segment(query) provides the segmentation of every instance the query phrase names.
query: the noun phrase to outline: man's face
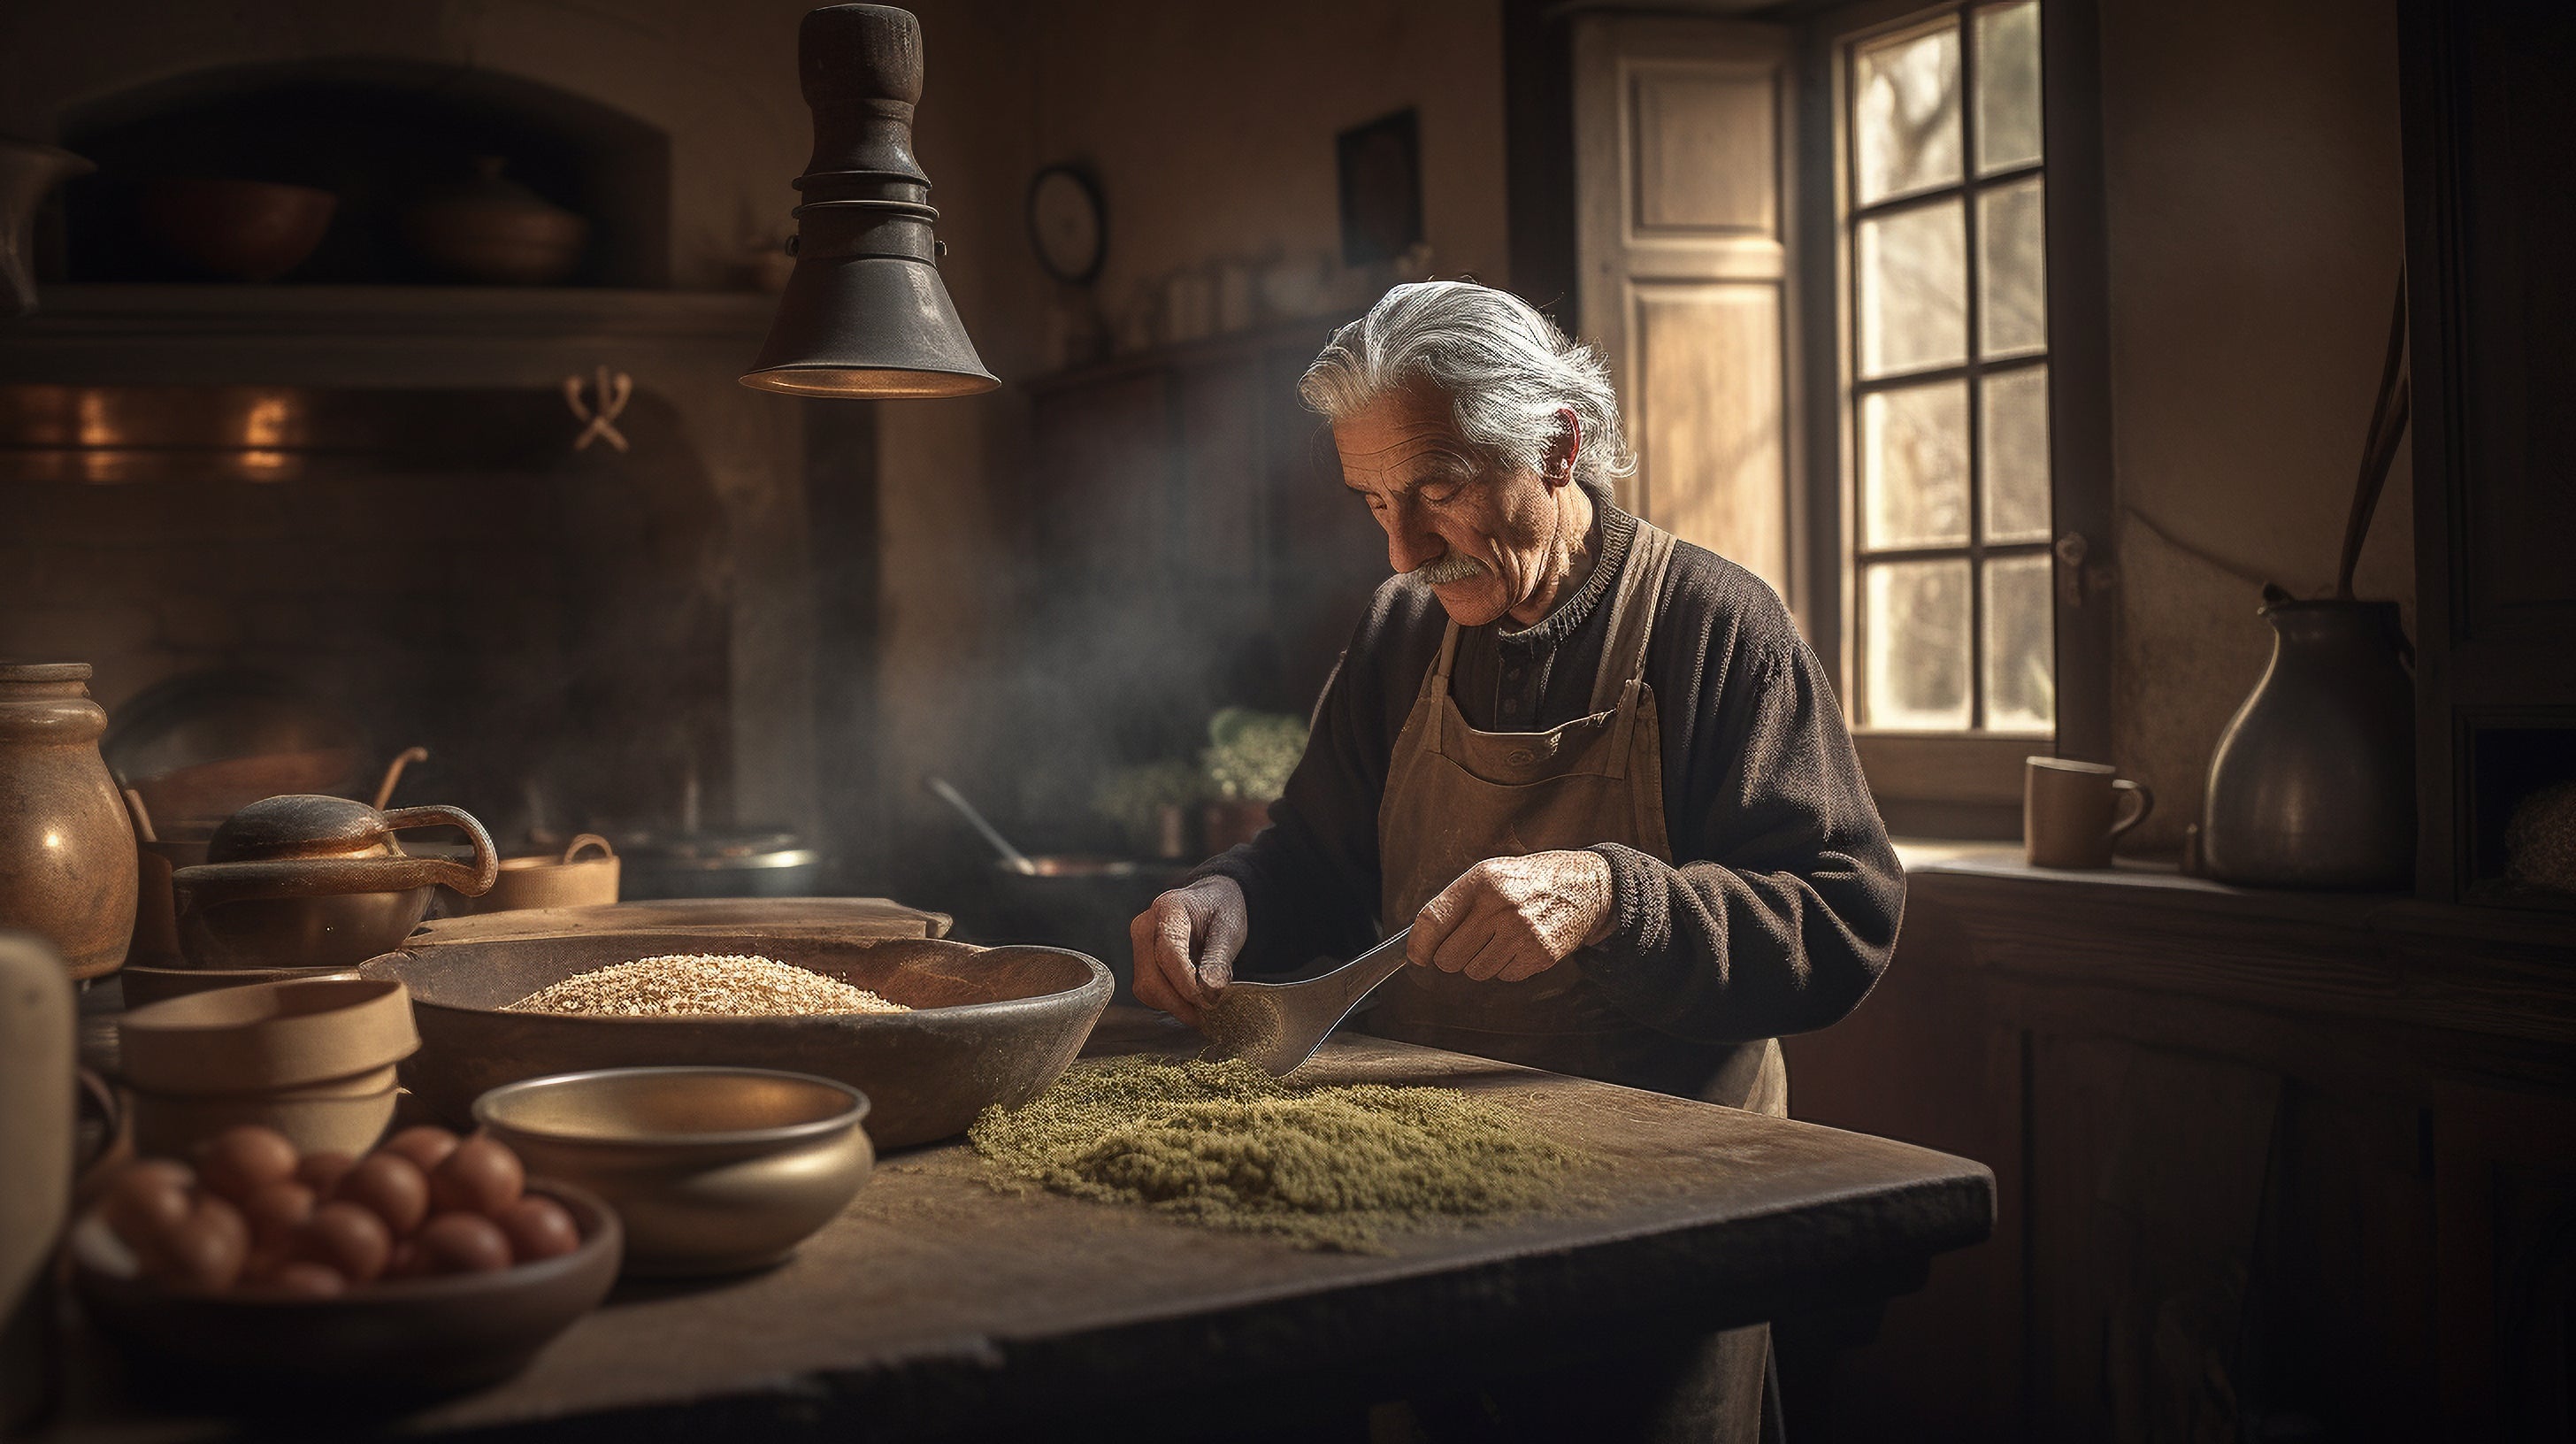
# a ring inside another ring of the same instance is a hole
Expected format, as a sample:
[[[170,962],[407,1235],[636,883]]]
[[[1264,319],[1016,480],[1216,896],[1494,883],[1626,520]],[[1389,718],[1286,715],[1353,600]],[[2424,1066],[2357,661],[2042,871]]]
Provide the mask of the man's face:
[[[1447,396],[1427,386],[1388,393],[1333,427],[1345,484],[1361,496],[1388,537],[1390,567],[1398,573],[1420,573],[1451,618],[1461,626],[1481,626],[1530,601],[1546,583],[1559,517],[1547,487],[1535,468],[1512,476],[1495,470],[1456,433]]]

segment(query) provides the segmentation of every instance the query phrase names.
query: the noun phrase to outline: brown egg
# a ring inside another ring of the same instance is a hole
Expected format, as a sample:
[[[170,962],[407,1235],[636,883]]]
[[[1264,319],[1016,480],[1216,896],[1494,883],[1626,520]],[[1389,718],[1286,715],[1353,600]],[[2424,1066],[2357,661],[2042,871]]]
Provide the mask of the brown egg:
[[[430,1220],[417,1237],[417,1245],[426,1271],[433,1274],[456,1274],[498,1271],[511,1265],[511,1245],[499,1225],[479,1213],[461,1211],[442,1214]]]
[[[256,1250],[281,1249],[287,1238],[310,1218],[317,1204],[314,1190],[290,1179],[266,1185],[254,1192],[240,1204]]]
[[[407,1158],[426,1174],[436,1169],[459,1145],[458,1135],[446,1129],[425,1124],[400,1130],[379,1145],[379,1152],[391,1152]]]
[[[343,1274],[324,1264],[308,1261],[289,1261],[263,1282],[265,1290],[289,1297],[315,1299],[336,1297],[348,1291],[349,1281]]]
[[[248,1255],[248,1228],[239,1211],[224,1200],[210,1196],[198,1199],[187,1217],[161,1235],[154,1246],[143,1251],[150,1275],[168,1284],[211,1291],[227,1290],[239,1280]]]
[[[581,1242],[579,1231],[570,1213],[554,1200],[536,1195],[525,1195],[502,1212],[496,1221],[510,1241],[513,1262],[524,1263],[560,1256],[574,1251]]]
[[[325,1199],[331,1197],[339,1181],[357,1162],[350,1154],[332,1151],[307,1154],[297,1165],[295,1179],[314,1191],[317,1197]]]
[[[335,1200],[316,1209],[311,1219],[293,1236],[288,1253],[293,1260],[324,1264],[336,1270],[352,1283],[364,1283],[381,1275],[391,1253],[391,1236],[382,1220],[370,1210],[353,1202]]]
[[[275,1130],[244,1124],[224,1131],[205,1145],[198,1156],[198,1170],[205,1185],[223,1198],[239,1204],[263,1186],[293,1178],[299,1161],[295,1146]]]
[[[118,1175],[102,1205],[103,1216],[119,1238],[137,1250],[145,1249],[188,1217],[192,1207],[191,1196],[194,1174],[183,1165],[165,1160],[145,1160],[128,1165]]]
[[[423,1272],[424,1264],[417,1238],[401,1238],[394,1242],[381,1278],[390,1279],[417,1277]]]
[[[430,1195],[428,1179],[409,1157],[382,1149],[362,1160],[340,1180],[335,1197],[362,1205],[377,1215],[395,1237],[407,1236],[419,1227],[428,1214]]]
[[[477,1137],[465,1140],[430,1175],[431,1198],[437,1212],[468,1211],[494,1217],[520,1197],[524,1182],[524,1168],[515,1154],[495,1139]]]

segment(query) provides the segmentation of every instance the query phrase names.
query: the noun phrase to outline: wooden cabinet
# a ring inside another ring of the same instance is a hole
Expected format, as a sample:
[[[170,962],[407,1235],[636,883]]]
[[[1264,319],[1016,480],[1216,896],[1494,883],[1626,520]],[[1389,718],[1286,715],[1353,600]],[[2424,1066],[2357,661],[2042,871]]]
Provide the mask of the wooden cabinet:
[[[2576,59],[2576,30],[2562,7],[2517,0],[2408,0],[2400,6],[2412,364],[2419,649],[2419,891],[2428,897],[2576,910],[2576,895],[2532,893],[2505,880],[2505,827],[2517,805],[2542,787],[2576,777],[2576,490],[2576,412],[2563,395],[2576,366],[2576,277],[2564,260],[2576,218],[2576,92],[2565,80]]]
[[[2563,919],[2381,897],[2251,892],[2144,870],[2078,875],[2038,873],[1999,853],[1916,868],[1898,958],[1872,998],[1835,1029],[1787,1041],[1794,1116],[1963,1153],[1996,1169],[2001,1205],[1994,1241],[1937,1263],[1923,1293],[1895,1301],[1873,1343],[1823,1363],[1783,1355],[1800,1439],[2565,1439],[2570,1380],[2567,1328],[2576,1262],[2576,933]]]

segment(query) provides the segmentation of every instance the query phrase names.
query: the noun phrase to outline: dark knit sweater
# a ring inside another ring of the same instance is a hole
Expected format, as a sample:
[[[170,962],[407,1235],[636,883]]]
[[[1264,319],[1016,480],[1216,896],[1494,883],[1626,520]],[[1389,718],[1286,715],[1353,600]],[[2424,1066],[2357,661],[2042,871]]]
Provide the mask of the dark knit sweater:
[[[1824,673],[1775,593],[1742,567],[1686,542],[1677,545],[1655,611],[1644,676],[1660,710],[1664,806],[1674,865],[1624,846],[1599,845],[1615,880],[1614,931],[1586,963],[1636,1021],[1692,1041],[1733,1042],[1817,1029],[1836,1021],[1862,1000],[1888,962],[1902,910],[1903,879]],[[1253,973],[1296,967],[1317,956],[1349,957],[1381,935],[1377,817],[1394,745],[1440,644],[1447,616],[1429,591],[1394,578],[1378,589],[1320,702],[1307,750],[1261,835],[1198,869],[1234,879],[1247,894],[1254,942],[1242,966]],[[1462,631],[1451,691],[1470,726],[1489,731],[1547,730],[1586,714],[1608,628],[1610,599],[1636,531],[1632,516],[1601,508],[1595,566],[1582,588],[1537,625],[1518,632],[1497,624]]]

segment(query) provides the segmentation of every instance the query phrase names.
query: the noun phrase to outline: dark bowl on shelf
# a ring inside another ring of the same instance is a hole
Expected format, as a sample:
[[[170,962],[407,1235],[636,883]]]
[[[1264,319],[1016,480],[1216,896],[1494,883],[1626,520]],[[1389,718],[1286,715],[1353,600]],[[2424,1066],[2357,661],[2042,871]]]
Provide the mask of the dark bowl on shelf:
[[[138,202],[143,228],[167,256],[191,270],[220,279],[258,282],[273,280],[293,270],[316,250],[328,229],[339,199],[332,192],[282,183],[199,177],[168,177],[145,183]]]

